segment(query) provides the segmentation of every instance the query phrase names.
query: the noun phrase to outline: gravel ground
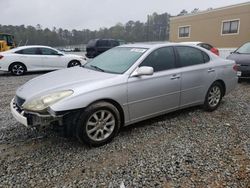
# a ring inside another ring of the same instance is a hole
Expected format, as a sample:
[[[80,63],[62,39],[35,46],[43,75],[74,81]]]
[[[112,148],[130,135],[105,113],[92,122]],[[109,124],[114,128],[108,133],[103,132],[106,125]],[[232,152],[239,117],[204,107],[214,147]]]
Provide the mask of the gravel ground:
[[[15,93],[16,88],[28,80],[42,74],[31,74],[20,77],[14,77],[7,74],[0,73],[0,176],[0,187],[115,187],[219,187],[250,187],[250,82],[242,82],[234,92],[224,98],[220,107],[212,113],[205,112],[199,107],[191,108],[155,118],[123,129],[119,135],[110,144],[97,148],[92,148],[79,144],[74,140],[60,137],[51,131],[39,131],[27,129],[15,121],[10,114],[9,103]]]

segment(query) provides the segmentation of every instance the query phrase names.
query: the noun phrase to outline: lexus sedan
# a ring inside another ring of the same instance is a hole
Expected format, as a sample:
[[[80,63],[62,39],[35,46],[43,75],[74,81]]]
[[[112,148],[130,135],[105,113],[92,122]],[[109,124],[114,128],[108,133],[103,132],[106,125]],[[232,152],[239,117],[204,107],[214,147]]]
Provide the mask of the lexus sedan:
[[[228,59],[235,60],[239,68],[239,73],[238,75],[240,79],[243,78],[250,78],[250,42],[248,42],[244,44],[236,50],[230,54],[227,58]]]
[[[133,44],[116,47],[98,56],[83,66],[65,69],[49,73],[33,79],[17,89],[16,95],[11,102],[11,110],[13,115],[19,122],[28,127],[51,126],[57,126],[61,128],[65,134],[74,136],[81,142],[94,146],[100,146],[112,140],[122,126],[126,126],[137,122],[173,111],[196,105],[203,105],[204,109],[211,111],[215,110],[220,104],[222,98],[236,87],[237,81],[237,67],[234,61],[222,59],[210,52],[199,47],[172,43],[166,44]]]
[[[206,43],[202,42],[182,42],[183,44],[196,45],[201,47],[210,51],[218,56],[220,55],[219,52],[219,50],[211,45],[211,44]]]
[[[69,54],[65,54],[53,48],[46,46],[24,46],[20,47],[4,52],[0,53],[0,71],[4,71],[11,72],[12,74],[17,76],[25,74],[26,72],[37,71],[44,71],[60,69],[69,67],[78,66],[82,65],[86,63],[86,58],[77,55]]]

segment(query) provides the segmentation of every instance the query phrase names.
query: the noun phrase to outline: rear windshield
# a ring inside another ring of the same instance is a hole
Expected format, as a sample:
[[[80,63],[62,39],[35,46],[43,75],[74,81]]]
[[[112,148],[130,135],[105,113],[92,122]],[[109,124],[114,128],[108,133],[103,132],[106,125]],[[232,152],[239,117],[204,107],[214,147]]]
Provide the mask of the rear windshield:
[[[112,73],[121,74],[128,70],[147,50],[148,49],[143,48],[139,48],[121,47],[117,47],[110,50],[109,50],[93,59],[91,62],[87,63],[84,67],[99,71],[107,72]]]

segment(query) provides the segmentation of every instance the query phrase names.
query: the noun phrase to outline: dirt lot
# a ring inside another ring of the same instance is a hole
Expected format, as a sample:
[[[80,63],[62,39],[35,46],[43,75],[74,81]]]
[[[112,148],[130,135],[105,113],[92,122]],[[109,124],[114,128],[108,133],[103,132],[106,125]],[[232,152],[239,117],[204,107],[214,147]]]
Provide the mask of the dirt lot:
[[[220,107],[213,113],[204,112],[200,107],[191,108],[155,118],[123,129],[112,143],[98,148],[88,148],[87,146],[78,144],[75,140],[63,138],[51,131],[39,131],[27,129],[13,119],[10,113],[9,104],[18,86],[33,78],[42,74],[30,74],[20,77],[14,77],[8,74],[0,73],[0,182],[0,187],[119,187],[123,185],[127,187],[225,187],[250,187],[250,82],[240,83],[234,92],[224,98]]]

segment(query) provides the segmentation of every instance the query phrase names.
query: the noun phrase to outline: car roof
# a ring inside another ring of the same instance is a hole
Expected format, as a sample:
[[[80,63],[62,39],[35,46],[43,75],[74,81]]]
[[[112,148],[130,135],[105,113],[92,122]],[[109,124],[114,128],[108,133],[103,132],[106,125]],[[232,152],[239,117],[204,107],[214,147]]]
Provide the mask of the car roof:
[[[176,45],[181,46],[179,45],[184,46],[196,46],[201,43],[203,42],[181,42],[177,43],[169,42],[146,42],[144,43],[137,43],[125,44],[117,47],[124,47],[141,48],[145,48],[150,49],[162,47],[167,46],[178,46]]]
[[[21,46],[14,49],[21,49],[34,48],[53,48],[49,46],[39,45],[27,45],[25,46]]]
[[[19,50],[21,50],[31,48],[49,48],[55,50],[57,50],[53,48],[48,46],[40,45],[28,45],[24,46],[20,46],[4,52],[9,53],[15,52]]]
[[[179,43],[163,42],[147,42],[143,43],[135,43],[125,44],[117,47],[125,47],[140,48],[155,48],[165,46],[171,46]]]

